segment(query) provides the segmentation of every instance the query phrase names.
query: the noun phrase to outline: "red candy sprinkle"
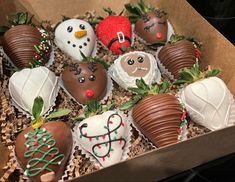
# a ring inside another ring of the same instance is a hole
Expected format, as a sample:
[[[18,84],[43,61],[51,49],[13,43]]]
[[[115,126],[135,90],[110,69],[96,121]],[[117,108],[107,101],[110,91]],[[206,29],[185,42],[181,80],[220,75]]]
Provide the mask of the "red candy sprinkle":
[[[37,142],[36,141],[34,145],[37,146],[40,144]]]
[[[156,37],[158,39],[162,39],[163,37],[163,33],[161,32],[157,32]]]
[[[87,90],[86,91],[86,96],[90,98],[94,96],[94,94],[93,90],[89,90],[91,89]]]

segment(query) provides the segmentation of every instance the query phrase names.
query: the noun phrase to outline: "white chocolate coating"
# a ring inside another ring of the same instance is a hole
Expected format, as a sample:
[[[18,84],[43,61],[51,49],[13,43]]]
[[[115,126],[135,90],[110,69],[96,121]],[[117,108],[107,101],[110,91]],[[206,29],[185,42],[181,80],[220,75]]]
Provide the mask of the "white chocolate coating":
[[[123,88],[127,90],[129,86],[130,87],[136,87],[136,79],[140,79],[141,77],[137,77],[131,76],[124,70],[121,64],[121,61],[123,57],[125,57],[130,56],[134,54],[143,55],[148,57],[150,61],[150,67],[147,73],[143,78],[147,85],[150,85],[154,83],[159,83],[161,80],[161,74],[158,68],[157,62],[153,55],[140,51],[133,51],[135,52],[130,52],[118,57],[119,58],[115,60],[113,66],[112,64],[109,70],[109,74],[115,82],[116,82]]]
[[[53,105],[55,101],[56,97],[58,93],[58,79],[53,72],[51,72],[48,68],[44,67],[38,67],[31,69],[27,68],[15,73],[10,77],[9,84],[9,91],[13,101],[16,105],[24,111],[31,115],[32,115],[32,110],[34,99],[39,96],[43,97],[44,103],[43,109],[40,115],[44,115]]]
[[[69,19],[59,24],[55,31],[55,42],[58,47],[63,51],[73,58],[74,60],[81,61],[82,59],[82,55],[81,57],[80,51],[86,56],[91,56],[96,44],[96,36],[93,29],[89,23],[85,21],[77,19]],[[87,31],[85,32],[87,33],[80,37],[75,36],[76,32],[80,32],[78,31]],[[85,29],[80,29],[81,25],[83,25]]]
[[[224,128],[231,125],[230,117],[231,107],[233,104],[233,97],[224,82],[220,79],[216,77],[211,77],[200,81],[196,82],[187,86],[183,88],[179,95],[183,103],[186,107],[187,112],[193,121],[213,131]]]
[[[104,167],[112,165],[121,161],[124,154],[124,151],[127,144],[122,140],[120,143],[120,138],[125,138],[123,139],[128,140],[129,136],[129,125],[122,114],[118,112],[114,111],[108,111],[100,115],[96,115],[89,118],[85,119],[81,122],[79,124],[77,128],[77,139],[82,148],[91,154],[92,154],[95,159]],[[94,150],[98,154],[96,155],[94,154]],[[108,124],[109,120],[111,123]],[[119,124],[123,123],[123,125]],[[91,137],[91,139],[88,138]],[[112,151],[109,150],[112,149]]]

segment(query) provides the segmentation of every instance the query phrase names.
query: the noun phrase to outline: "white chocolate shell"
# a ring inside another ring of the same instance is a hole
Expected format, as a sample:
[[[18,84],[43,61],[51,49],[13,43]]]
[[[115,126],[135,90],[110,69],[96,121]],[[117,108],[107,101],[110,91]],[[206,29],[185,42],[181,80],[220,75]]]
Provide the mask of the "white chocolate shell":
[[[212,77],[199,81],[189,85],[182,89],[179,95],[182,102],[184,104],[189,115],[193,121],[213,131],[227,127],[232,125],[233,121],[230,117],[230,113],[233,113],[231,109],[234,103],[233,97],[224,82],[220,79],[216,77]]]
[[[43,111],[42,109],[41,115],[43,115],[47,113],[54,104],[55,101],[58,94],[58,90],[59,86],[58,83],[58,79],[53,72],[51,72],[48,68],[44,67],[39,67],[31,69],[27,68],[15,73],[10,77],[9,82],[9,91],[13,101],[13,105],[14,105],[26,114],[32,116],[32,109],[35,97],[41,96],[43,98],[44,102]]]

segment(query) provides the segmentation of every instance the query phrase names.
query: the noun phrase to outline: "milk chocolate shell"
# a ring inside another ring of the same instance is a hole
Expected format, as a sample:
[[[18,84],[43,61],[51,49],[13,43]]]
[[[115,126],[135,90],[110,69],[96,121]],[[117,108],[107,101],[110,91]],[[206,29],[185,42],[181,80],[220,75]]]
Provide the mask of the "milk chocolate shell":
[[[163,43],[167,41],[167,36],[168,28],[167,19],[165,15],[165,14],[158,10],[155,10],[155,11],[144,14],[141,19],[138,20],[135,25],[135,31],[139,37],[141,37],[147,44],[151,44]]]
[[[168,94],[160,94],[153,96],[147,96],[136,105],[133,109],[132,117],[139,130],[151,141],[157,146],[160,147],[176,143],[178,140],[178,138],[182,113],[182,109],[180,104],[176,97]]]
[[[23,68],[30,67],[34,64],[35,65],[43,65],[48,62],[48,61],[50,57],[51,47],[48,39],[45,32],[41,32],[38,28],[28,25],[19,25],[12,28],[5,33],[3,39],[3,49],[6,54],[10,59],[15,66],[19,68]]]
[[[96,43],[96,36],[92,27],[89,23],[83,20],[77,19],[69,19],[59,24],[55,31],[55,42],[58,47],[63,51],[73,58],[75,60],[80,61],[83,59],[80,52],[81,51],[86,57],[91,56],[94,50]]]
[[[64,173],[65,168],[70,156],[73,143],[72,135],[69,127],[65,123],[61,122],[50,122],[43,124],[39,129],[34,129],[30,127],[26,129],[21,133],[17,137],[15,147],[16,156],[21,166],[24,170],[24,175],[29,177],[32,181],[37,182],[41,181],[42,182],[50,181],[51,182],[58,181]]]
[[[161,78],[161,74],[158,68],[157,62],[153,55],[140,51],[133,51],[135,52],[130,52],[118,57],[110,68],[109,73],[113,80],[115,80],[122,88],[127,89],[129,88],[127,87],[136,87],[136,79],[144,78],[143,79],[149,86],[153,83],[160,82]]]
[[[85,104],[89,101],[94,100],[102,100],[105,95],[106,95],[108,78],[107,73],[103,65],[99,63],[93,63],[95,62],[90,63],[86,62],[78,62],[80,63],[72,64],[65,69],[62,74],[62,78],[63,84],[65,88],[79,103],[84,104]]]
[[[195,64],[197,59],[194,45],[193,44],[193,43],[187,40],[182,40],[171,44],[167,44],[164,46],[163,46],[158,55],[158,57],[163,66],[173,75],[175,79],[179,79],[179,71],[184,68],[191,68],[193,64]]]

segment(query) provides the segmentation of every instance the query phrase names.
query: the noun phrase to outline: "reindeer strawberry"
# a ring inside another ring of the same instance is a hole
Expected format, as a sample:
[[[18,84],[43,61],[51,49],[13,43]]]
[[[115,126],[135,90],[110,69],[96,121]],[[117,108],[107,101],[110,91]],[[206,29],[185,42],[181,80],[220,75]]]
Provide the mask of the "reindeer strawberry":
[[[139,0],[141,1],[137,4],[125,4],[125,7],[127,11],[132,14],[129,17],[130,21],[134,24],[135,24],[135,32],[138,36],[144,40],[147,45],[157,46],[160,45],[165,45],[163,44],[167,41],[168,33],[168,24],[167,20],[166,13],[162,11],[152,7],[145,4],[143,0]]]
[[[201,56],[200,45],[195,39],[175,34],[176,35],[172,35],[169,42],[161,48],[157,56],[158,56],[160,62],[163,66],[173,77],[173,79],[178,79],[179,77],[179,71],[184,68],[189,68],[199,60],[201,59]]]
[[[32,125],[21,132],[17,137],[15,145],[15,151],[17,159],[21,166],[24,170],[24,175],[31,179],[32,181],[51,182],[58,181],[63,174],[68,161],[70,156],[73,143],[72,135],[69,127],[65,123],[60,121],[56,121],[46,122],[46,119],[40,116],[44,103],[41,97],[37,97],[34,101],[32,112],[35,119],[32,123]],[[69,114],[70,110],[65,109],[61,109],[56,112],[52,113],[47,117],[51,119],[63,116]],[[60,138],[63,137],[63,140]]]
[[[11,22],[14,26],[10,28],[4,33],[3,40],[3,49],[6,54],[10,59],[10,60],[16,67],[21,68],[36,66],[45,65],[49,61],[52,49],[48,34],[47,32],[31,25],[31,21],[32,17],[30,19],[27,13],[18,13]]]
[[[110,50],[115,54],[121,54],[123,53],[122,48],[127,48],[131,46],[132,38],[132,31],[131,24],[128,18],[124,16],[119,15],[115,15],[110,9],[104,9],[109,12],[109,16],[100,21],[96,28],[96,32],[98,37],[103,44]]]
[[[201,72],[197,63],[190,68],[184,68],[179,72],[180,80],[176,80],[174,84],[184,84],[184,86],[179,93],[179,96],[182,102],[185,106],[188,114],[193,121],[201,125],[206,127],[212,131],[224,128],[225,127],[230,126],[235,123],[234,116],[234,102],[233,97],[226,85],[219,77],[215,77],[220,71],[217,69],[209,70],[205,72]]]
[[[117,110],[113,110],[113,105],[106,106],[102,106],[96,101],[90,101],[85,108],[85,119],[78,123],[76,128],[77,138],[80,146],[84,151],[83,153],[87,155],[91,154],[98,162],[101,166],[106,167],[114,164],[123,160],[127,158],[127,154],[129,150],[130,132],[130,124],[127,120],[126,116],[121,112]]]
[[[185,116],[183,109],[178,100],[175,96],[165,93],[169,86],[169,82],[163,82],[162,84],[158,85],[149,86],[145,83],[143,79],[137,80],[136,81],[137,88],[128,88],[137,94],[129,101],[123,104],[120,109],[123,110],[129,109],[133,106],[132,114],[133,120],[138,129],[154,144],[158,147],[162,147],[168,145],[173,144],[178,142],[179,132],[184,122]]]

